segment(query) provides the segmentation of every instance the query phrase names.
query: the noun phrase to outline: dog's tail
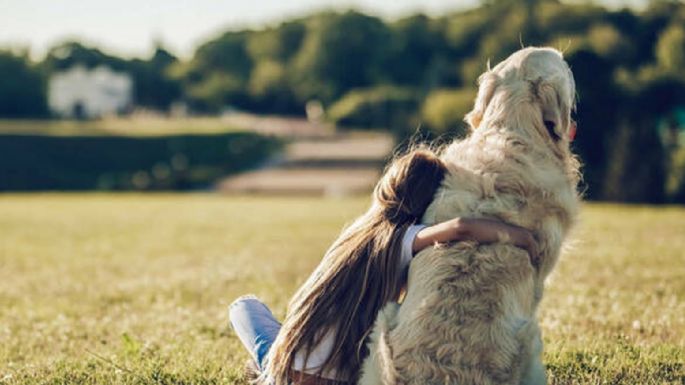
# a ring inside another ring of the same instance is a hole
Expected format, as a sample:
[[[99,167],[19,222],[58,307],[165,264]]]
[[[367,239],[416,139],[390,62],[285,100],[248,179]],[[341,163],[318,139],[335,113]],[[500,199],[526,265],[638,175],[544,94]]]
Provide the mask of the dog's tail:
[[[388,303],[379,313],[371,336],[369,356],[365,361],[362,370],[362,374],[359,385],[396,385],[398,377],[396,368],[394,364],[392,347],[389,342],[389,333],[396,325],[396,318],[399,308],[399,304],[395,303]]]

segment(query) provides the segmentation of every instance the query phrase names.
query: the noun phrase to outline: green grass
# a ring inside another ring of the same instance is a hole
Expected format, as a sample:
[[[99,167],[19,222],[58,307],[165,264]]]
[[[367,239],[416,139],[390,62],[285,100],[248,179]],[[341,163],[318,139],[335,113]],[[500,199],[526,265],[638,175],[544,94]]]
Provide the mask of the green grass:
[[[344,223],[363,210],[367,199],[269,198],[228,197],[213,195],[180,195],[31,194],[0,196],[0,384],[30,383],[35,384],[240,384],[242,364],[247,356],[227,326],[225,311],[231,300],[245,292],[260,295],[282,318],[289,295],[307,276]],[[540,314],[545,342],[545,358],[552,384],[682,384],[685,374],[685,209],[597,205],[585,206],[573,249],[564,256],[548,286]]]

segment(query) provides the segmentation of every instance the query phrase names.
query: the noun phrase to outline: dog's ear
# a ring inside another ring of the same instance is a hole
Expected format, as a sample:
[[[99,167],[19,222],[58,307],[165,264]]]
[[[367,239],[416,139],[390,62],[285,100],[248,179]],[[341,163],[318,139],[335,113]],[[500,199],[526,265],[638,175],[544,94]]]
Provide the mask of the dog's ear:
[[[464,119],[467,124],[474,130],[480,125],[481,121],[499,83],[499,77],[490,71],[488,71],[480,76],[478,80],[479,86],[478,94],[472,111],[467,114]]]
[[[549,82],[539,79],[531,82],[532,84],[533,92],[537,99],[540,105],[542,120],[550,137],[556,142],[560,140],[566,136],[570,123],[570,107],[564,99],[559,93],[553,82]]]

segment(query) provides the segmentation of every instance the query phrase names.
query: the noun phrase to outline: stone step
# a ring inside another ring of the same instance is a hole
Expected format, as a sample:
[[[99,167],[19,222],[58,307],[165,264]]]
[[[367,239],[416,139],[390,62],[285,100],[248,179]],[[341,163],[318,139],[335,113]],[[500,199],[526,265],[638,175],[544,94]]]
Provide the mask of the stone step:
[[[343,195],[367,193],[373,189],[384,165],[393,150],[394,142],[391,135],[377,132],[346,132],[333,134],[323,137],[301,136],[291,137],[283,153],[262,169],[224,178],[215,185],[219,192],[234,194],[246,194],[261,193],[266,194]]]
[[[371,191],[380,176],[380,168],[360,168],[356,169],[342,168],[274,168],[250,172],[226,179],[218,183],[217,190],[224,193],[240,194],[249,193],[279,194],[290,195],[315,195],[338,196],[367,193]]]
[[[394,144],[393,138],[389,135],[378,134],[368,135],[350,135],[318,140],[300,140],[291,142],[287,147],[285,154],[286,160],[295,162],[316,161],[328,161],[337,160],[341,161],[352,160],[365,160],[382,162],[391,154]]]
[[[327,159],[321,159],[317,160],[283,160],[278,163],[278,169],[309,169],[313,168],[318,169],[361,169],[365,168],[382,169],[386,162],[384,159],[351,159],[347,160]]]

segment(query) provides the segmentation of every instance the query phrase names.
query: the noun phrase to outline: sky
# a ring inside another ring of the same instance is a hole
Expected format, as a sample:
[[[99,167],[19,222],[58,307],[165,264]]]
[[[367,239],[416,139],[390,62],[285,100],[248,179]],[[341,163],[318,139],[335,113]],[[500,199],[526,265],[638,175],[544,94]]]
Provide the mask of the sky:
[[[198,45],[228,29],[259,28],[291,18],[305,15],[326,9],[357,9],[389,19],[397,18],[410,14],[420,12],[435,16],[451,11],[472,7],[478,4],[479,0],[115,0],[0,0],[0,48],[22,49],[28,48],[32,58],[40,61],[50,46],[68,39],[75,39],[98,47],[111,54],[127,57],[148,57],[158,41],[179,57],[188,58]],[[609,6],[640,6],[647,0],[602,0]]]

